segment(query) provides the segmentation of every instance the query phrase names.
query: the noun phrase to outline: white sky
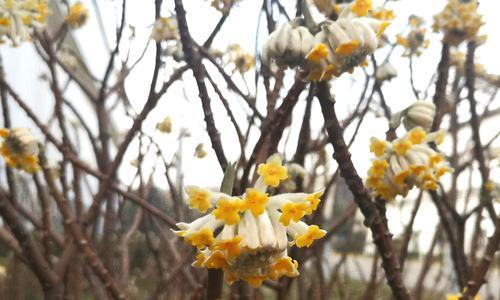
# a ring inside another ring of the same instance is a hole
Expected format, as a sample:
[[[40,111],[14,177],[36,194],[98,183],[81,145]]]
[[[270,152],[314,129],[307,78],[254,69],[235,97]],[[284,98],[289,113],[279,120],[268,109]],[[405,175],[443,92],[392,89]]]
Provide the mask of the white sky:
[[[207,136],[197,89],[190,72],[186,72],[182,82],[175,83],[162,98],[156,110],[151,113],[144,125],[145,132],[153,133],[155,124],[168,115],[173,118],[174,132],[169,135],[154,134],[169,159],[177,149],[177,137],[181,127],[189,128],[193,136],[185,141],[184,148],[183,170],[185,175],[185,183],[206,186],[218,186],[223,177]],[[18,48],[12,49],[4,45],[0,47],[9,81],[42,119],[47,119],[52,112],[52,99],[48,91],[47,84],[38,80],[39,75],[47,71],[45,66],[35,57],[30,44],[25,44]],[[255,0],[243,0],[239,6],[234,8],[214,43],[214,47],[223,50],[228,44],[237,43],[252,54],[259,48],[265,38],[266,28],[265,17],[261,23],[260,37],[256,39],[258,19],[262,2]],[[488,34],[488,42],[478,50],[478,60],[484,64],[489,72],[499,74],[500,24],[500,2],[496,0],[482,0],[479,10],[484,16],[483,32]],[[83,50],[84,56],[93,74],[101,78],[109,58],[100,36],[91,0],[84,0],[91,12],[88,24],[74,33]],[[133,1],[128,1],[127,16],[128,23],[136,28],[136,39],[129,44],[124,42],[122,48],[124,54],[130,45],[132,62],[139,56],[148,40],[154,17],[153,1]],[[391,82],[384,85],[383,90],[393,112],[400,110],[415,100],[409,84],[408,60],[401,57],[402,49],[398,47],[392,56],[391,63],[399,70],[399,76]],[[395,35],[407,24],[408,16],[414,14],[424,17],[430,27],[433,15],[441,10],[445,2],[432,0],[388,2],[387,7],[395,10],[396,18],[387,31],[392,42]],[[190,30],[195,40],[200,43],[204,41],[220,18],[220,13],[209,7],[209,2],[188,0],[185,2]],[[370,136],[383,137],[387,127],[385,119],[368,115],[352,148],[352,156],[359,173],[365,175],[370,157],[368,146]],[[144,59],[126,80],[127,94],[138,112],[146,100],[153,64],[153,50],[150,46]],[[358,68],[352,76],[344,75],[332,83],[332,89],[337,98],[337,108],[341,118],[354,108],[361,92],[364,75]],[[417,88],[424,89],[437,66],[440,50],[440,36],[429,32],[430,46],[421,57],[415,59],[415,79]],[[214,95],[212,103],[217,127],[220,131],[225,152],[229,160],[234,161],[239,158],[239,147],[234,130],[218,98]],[[119,17],[119,1],[98,1],[103,15],[108,38],[113,46],[115,26]],[[422,236],[431,236],[438,221],[433,204],[424,200],[423,207],[426,213],[417,219],[415,228],[422,231]],[[231,104],[237,119],[242,121],[246,118],[247,106],[240,104],[242,100],[225,90],[225,83],[216,75],[216,80]],[[135,171],[127,162],[137,157],[137,142],[129,147],[120,175],[124,182],[129,182]],[[301,100],[293,112],[295,122],[292,128],[292,140],[286,152],[290,156],[293,152],[305,102]],[[88,115],[93,115],[90,106],[78,89],[71,85],[68,94],[73,102]],[[320,132],[323,120],[317,104],[313,108],[313,138]],[[394,208],[389,208],[390,227],[397,233],[401,230],[399,212]],[[484,126],[483,136],[486,141],[499,130],[498,122],[491,122]],[[207,158],[201,160],[193,157],[195,146],[202,141],[209,154]],[[160,82],[168,78],[174,68],[180,65],[168,58],[166,68],[161,73]],[[114,114],[121,129],[126,130],[132,122],[120,112]],[[27,121],[23,114],[15,110],[13,123],[17,126],[26,126]],[[168,16],[173,9],[172,1],[164,1],[163,15]],[[284,0],[290,16],[294,15],[294,1]],[[264,108],[265,98],[259,85],[258,106]],[[161,173],[155,177],[156,184],[167,186]],[[253,72],[246,77],[253,94]],[[385,49],[376,53],[379,63],[385,56]],[[244,86],[239,74],[232,76],[239,86]],[[82,158],[92,160],[91,152],[81,152]],[[464,133],[461,147],[465,147],[470,138]],[[347,128],[345,138],[350,139],[353,128]],[[422,240],[422,247],[427,247],[428,237]],[[128,28],[124,38],[125,42],[131,32]],[[97,129],[96,121],[92,119],[92,128]],[[405,211],[401,219],[405,220],[409,217]],[[498,168],[491,178],[498,178]],[[329,166],[332,171],[336,168],[333,162]],[[255,132],[252,138],[253,144],[257,137]],[[384,1],[374,1],[375,6]],[[430,95],[434,92],[431,86]],[[145,162],[151,164],[153,160]]]

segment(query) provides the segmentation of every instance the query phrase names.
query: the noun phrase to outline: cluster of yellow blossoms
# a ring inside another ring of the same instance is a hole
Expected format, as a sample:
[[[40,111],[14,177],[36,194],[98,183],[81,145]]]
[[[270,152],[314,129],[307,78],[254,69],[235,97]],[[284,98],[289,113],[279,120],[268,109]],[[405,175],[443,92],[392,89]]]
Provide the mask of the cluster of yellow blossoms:
[[[159,17],[153,25],[153,29],[151,34],[151,38],[157,42],[173,40],[177,40],[179,37],[177,19],[174,15],[169,17]]]
[[[0,137],[4,139],[0,147],[0,153],[9,167],[21,169],[29,173],[37,172],[40,169],[38,157],[39,150],[38,146],[38,142],[28,129],[24,128],[14,128],[10,130],[3,128],[0,131]]]
[[[276,187],[288,177],[288,169],[282,165],[281,157],[277,153],[268,159],[266,163],[260,164],[257,171],[260,176],[253,188],[248,188],[243,196],[238,197],[193,186],[187,188],[189,207],[207,214],[190,223],[177,223],[180,230],[176,232],[178,236],[183,237],[186,243],[198,248],[197,260],[192,264],[197,267],[214,268],[222,268],[226,274],[226,278],[229,283],[239,280],[245,280],[254,287],[258,287],[266,279],[276,280],[282,276],[294,277],[299,275],[297,262],[287,255],[288,244],[300,247],[310,247],[314,240],[321,238],[327,233],[316,225],[308,225],[300,220],[305,216],[309,215],[317,209],[323,190],[311,194],[301,193],[287,193],[270,196],[266,191],[268,187]],[[292,237],[292,242],[289,243],[288,236]]]
[[[357,0],[342,9],[337,20],[333,21],[328,19],[313,28],[308,28],[304,19],[298,18],[286,23],[270,35],[262,51],[262,62],[269,66],[274,63],[280,66],[299,67],[308,74],[307,79],[313,81],[328,81],[334,76],[338,77],[345,72],[352,72],[356,66],[366,65],[366,57],[375,51],[379,45],[379,39],[389,23],[367,16],[372,9],[370,0]]]
[[[241,1],[242,0],[212,0],[210,5],[219,11],[224,14],[227,14],[235,4]]]
[[[0,0],[0,44],[10,41],[13,46],[18,46],[21,42],[31,40],[31,34],[34,29],[43,27],[50,12],[47,6],[48,5],[46,0]]]
[[[396,35],[397,43],[405,48],[404,56],[408,56],[415,55],[420,56],[425,48],[426,50],[429,44],[429,40],[425,38],[425,36],[427,29],[422,27],[423,21],[420,17],[413,15],[409,17],[409,25],[410,29],[408,33],[404,36],[400,34]]]
[[[478,14],[477,10],[478,6],[478,0],[449,0],[443,11],[434,16],[434,20],[433,29],[435,33],[441,31],[445,34],[443,41],[451,45],[459,45],[462,41],[476,38],[478,32],[483,23],[482,20],[482,16]]]
[[[478,62],[474,62],[474,68],[475,76],[480,79],[484,80],[487,83],[496,86],[500,86],[500,75],[496,74],[489,73],[486,69],[484,65]],[[459,75],[464,76],[465,72],[465,60],[466,62],[465,53],[457,51],[450,54],[450,65],[454,66],[456,70]]]
[[[241,74],[245,73],[251,69],[255,65],[255,60],[253,56],[242,48],[239,44],[232,44],[227,47],[225,54],[226,58],[226,65],[233,65],[233,73],[237,71],[241,73]]]
[[[79,28],[83,26],[84,25],[88,18],[88,10],[84,5],[82,2],[77,2],[70,6],[68,14],[65,19],[68,25],[73,28]]]
[[[372,138],[370,149],[376,156],[368,172],[368,176],[366,184],[369,188],[373,188],[375,195],[388,201],[393,199],[398,195],[406,196],[409,190],[416,186],[419,188],[429,190],[436,190],[438,186],[438,181],[441,176],[453,170],[445,164],[443,155],[433,150],[427,143],[433,142],[439,144],[443,141],[445,134],[443,131],[428,133],[420,127],[415,127],[402,137],[392,142]]]

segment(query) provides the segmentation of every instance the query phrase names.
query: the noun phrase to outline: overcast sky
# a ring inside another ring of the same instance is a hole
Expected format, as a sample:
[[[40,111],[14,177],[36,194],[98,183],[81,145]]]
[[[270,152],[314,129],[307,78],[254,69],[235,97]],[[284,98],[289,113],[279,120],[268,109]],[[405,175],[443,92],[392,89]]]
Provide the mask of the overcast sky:
[[[183,168],[185,176],[185,183],[206,186],[218,186],[223,177],[207,136],[197,89],[190,72],[185,72],[184,81],[174,84],[145,122],[144,130],[153,134],[155,124],[168,115],[172,117],[174,130],[170,135],[154,134],[168,157],[172,157],[177,148],[177,136],[182,127],[188,128],[193,136],[184,142]],[[52,111],[52,99],[46,83],[38,81],[39,76],[47,70],[33,53],[32,45],[26,44],[13,50],[5,45],[0,46],[0,52],[4,60],[8,79],[42,119],[48,119]],[[230,44],[237,43],[251,53],[258,51],[266,36],[266,23],[263,17],[258,31],[258,22],[262,1],[244,0],[234,9],[214,42],[214,47],[223,50]],[[85,4],[90,8],[90,19],[86,26],[74,32],[90,69],[97,77],[101,78],[109,58],[96,20],[96,13],[91,0],[85,0]],[[135,61],[142,52],[148,40],[154,18],[153,1],[130,0],[127,9],[127,23],[135,28],[136,37],[129,45],[127,41],[131,31],[127,27],[122,48],[124,54],[130,48],[131,61]],[[500,74],[500,60],[497,55],[500,48],[499,19],[500,2],[496,0],[483,0],[479,10],[484,16],[483,32],[488,34],[488,42],[479,49],[477,59],[484,64],[489,72]],[[432,16],[441,10],[446,1],[427,0],[415,1],[388,1],[387,7],[395,10],[396,18],[386,32],[391,40],[406,26],[409,15],[414,14],[424,17],[429,28],[432,24]],[[408,60],[401,57],[403,50],[397,47],[390,61],[399,70],[399,76],[391,82],[384,85],[383,90],[391,107],[394,112],[406,107],[415,100],[409,84]],[[383,137],[388,125],[384,118],[368,115],[365,120],[358,137],[352,148],[353,160],[360,174],[365,175],[370,157],[368,146],[370,136]],[[204,41],[220,18],[220,13],[211,8],[208,1],[184,1],[191,33],[198,42]],[[336,95],[338,111],[342,119],[354,108],[361,92],[364,73],[358,68],[352,76],[347,74],[332,82],[332,92]],[[149,46],[144,59],[130,75],[126,82],[127,93],[137,111],[141,109],[146,99],[153,65],[153,48]],[[430,46],[421,57],[415,59],[415,81],[418,89],[424,89],[435,70],[439,60],[440,46],[440,36],[429,31]],[[234,161],[239,157],[239,146],[231,124],[220,102],[214,96],[213,107],[217,126],[220,131],[225,153],[229,160]],[[120,1],[106,1],[98,1],[106,30],[106,37],[113,46],[115,26],[119,19]],[[432,204],[427,200],[422,206],[428,213],[416,220],[415,228],[428,237],[432,234],[438,221]],[[290,156],[295,148],[301,118],[306,102],[301,100],[294,111],[295,122],[291,129],[289,146],[285,152]],[[135,141],[130,147],[120,173],[124,183],[129,182],[136,170],[127,163],[137,156],[137,146]],[[237,119],[244,123],[248,110],[238,97],[224,90],[224,94],[229,100]],[[92,113],[91,107],[76,87],[70,86],[68,94],[71,101],[91,117]],[[396,234],[401,230],[400,219],[407,220],[408,210],[400,215],[395,208],[389,207],[390,226]],[[322,127],[323,121],[318,105],[314,105],[312,121],[313,137],[317,137]],[[490,122],[484,128],[483,136],[486,141],[499,130],[497,123]],[[209,155],[201,160],[193,157],[195,146],[202,141]],[[161,73],[161,80],[167,79],[178,63],[168,58],[167,66]],[[14,126],[24,126],[29,123],[20,111],[14,111]],[[121,111],[114,115],[120,117],[117,121],[122,130],[128,129],[132,121],[124,117]],[[164,1],[163,15],[168,16],[173,10],[172,1]],[[258,99],[258,107],[265,108],[265,98],[260,84]],[[289,15],[293,16],[295,1],[285,0]],[[246,77],[252,93],[255,93],[252,70]],[[161,186],[167,186],[163,176],[160,171],[154,180]],[[461,140],[461,148],[466,147],[469,140],[466,131]],[[380,50],[375,54],[380,62],[385,56],[386,50]],[[92,160],[91,152],[82,151],[82,158]],[[235,74],[234,79],[240,86],[244,86],[239,74]],[[219,77],[214,76],[222,89],[225,85]],[[425,248],[430,239],[424,238],[421,245]],[[346,136],[350,137],[353,127],[346,129]],[[255,142],[258,137],[255,131],[250,142]],[[151,158],[145,162],[151,166],[155,161]],[[328,168],[335,170],[335,163],[331,162]],[[491,178],[498,178],[498,169]],[[373,0],[376,6],[384,2]],[[92,119],[93,128],[97,129],[96,122]],[[480,184],[477,177],[474,184]],[[484,224],[487,230],[492,227]],[[434,92],[431,86],[430,95]]]

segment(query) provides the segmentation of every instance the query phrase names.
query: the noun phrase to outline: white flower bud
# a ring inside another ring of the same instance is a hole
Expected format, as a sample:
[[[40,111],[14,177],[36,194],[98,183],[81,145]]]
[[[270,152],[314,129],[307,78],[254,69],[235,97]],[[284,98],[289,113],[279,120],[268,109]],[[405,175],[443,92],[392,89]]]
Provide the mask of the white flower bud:
[[[375,76],[377,81],[381,82],[383,81],[390,80],[395,77],[397,76],[397,70],[389,63],[384,63],[378,67]]]
[[[410,130],[414,128],[419,126],[428,132],[431,128],[435,116],[436,110],[435,105],[430,101],[417,101],[407,108],[404,115],[403,124],[406,130]]]
[[[314,37],[305,26],[298,26],[294,25],[301,20],[293,20],[293,21],[286,23],[270,35],[262,50],[261,54],[263,63],[269,66],[274,61],[279,65],[283,65],[291,67],[294,67],[300,64],[304,61],[307,54],[312,48],[314,44]]]

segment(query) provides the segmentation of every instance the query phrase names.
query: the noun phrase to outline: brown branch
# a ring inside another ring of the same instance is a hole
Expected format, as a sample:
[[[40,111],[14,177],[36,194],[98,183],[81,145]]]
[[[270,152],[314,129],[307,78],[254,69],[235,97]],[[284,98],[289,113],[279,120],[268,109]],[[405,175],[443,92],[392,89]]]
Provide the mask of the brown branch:
[[[21,221],[14,208],[10,203],[7,196],[2,192],[0,192],[0,214],[5,222],[8,224],[14,235],[17,239],[25,257],[41,284],[46,298],[49,299],[62,299],[62,293],[63,291],[60,279],[53,271],[43,256],[35,241],[29,233]]]
[[[365,226],[370,228],[374,242],[382,258],[382,265],[385,271],[387,280],[395,298],[399,300],[408,299],[412,299],[404,284],[402,277],[396,252],[392,242],[391,233],[387,230],[383,221],[377,209],[356,170],[353,164],[343,136],[343,130],[338,121],[334,107],[334,101],[330,94],[328,83],[323,82],[318,84],[317,96],[320,103],[325,122],[325,127],[328,133],[329,140],[334,149],[334,158],[337,162],[339,166],[341,176],[345,179],[347,185],[354,196],[354,200],[365,218],[364,222]]]
[[[193,46],[191,35],[190,35],[186,19],[186,12],[183,6],[182,0],[175,0],[175,8],[182,45],[182,46],[186,61],[192,70],[198,87],[199,95],[203,109],[208,133],[214,150],[222,170],[224,171],[228,165],[228,163],[224,153],[219,133],[216,127],[211,107],[211,101],[205,84],[206,70],[202,63],[200,55]]]
[[[71,211],[68,200],[58,191],[54,181],[50,172],[44,165],[42,168],[44,176],[50,191],[55,200],[64,220],[64,224],[69,230],[75,240],[75,242],[94,272],[99,278],[110,295],[115,299],[126,299],[126,297],[118,287],[109,273],[103,265],[90,243],[89,239],[85,237],[85,233],[80,225],[76,222],[76,218]],[[42,164],[44,159],[42,158]]]

